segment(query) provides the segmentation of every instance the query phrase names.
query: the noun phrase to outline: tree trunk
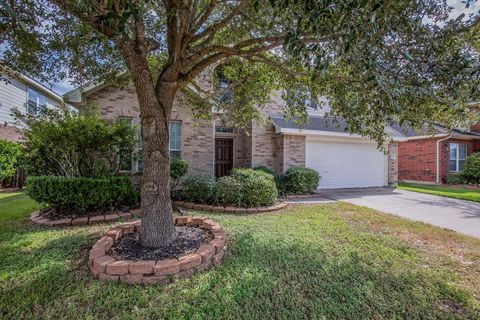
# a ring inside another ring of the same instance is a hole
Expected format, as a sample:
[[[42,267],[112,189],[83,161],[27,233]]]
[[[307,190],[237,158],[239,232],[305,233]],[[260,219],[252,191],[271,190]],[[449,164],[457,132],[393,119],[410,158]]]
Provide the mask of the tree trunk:
[[[169,244],[175,234],[170,188],[169,134],[169,122],[174,99],[178,88],[175,81],[161,81],[155,89],[146,59],[143,52],[138,52],[127,45],[119,47],[131,73],[134,82],[141,114],[143,153],[143,171],[141,191],[142,224],[141,235],[141,241],[144,246],[156,248]]]

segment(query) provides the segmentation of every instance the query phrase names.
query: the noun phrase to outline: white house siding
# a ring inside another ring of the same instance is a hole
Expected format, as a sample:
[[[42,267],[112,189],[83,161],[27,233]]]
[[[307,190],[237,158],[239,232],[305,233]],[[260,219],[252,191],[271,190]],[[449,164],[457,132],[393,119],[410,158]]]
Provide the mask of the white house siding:
[[[22,113],[26,112],[27,92],[27,85],[13,78],[10,83],[0,82],[0,124],[4,125],[5,123],[10,124],[15,121],[14,120],[11,109],[16,108]]]

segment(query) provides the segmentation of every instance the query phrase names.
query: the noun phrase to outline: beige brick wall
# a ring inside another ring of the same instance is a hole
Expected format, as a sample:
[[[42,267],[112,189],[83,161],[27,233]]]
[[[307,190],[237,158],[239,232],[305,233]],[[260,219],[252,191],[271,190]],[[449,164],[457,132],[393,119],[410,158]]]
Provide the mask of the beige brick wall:
[[[285,171],[290,168],[300,166],[305,166],[305,158],[306,138],[305,136],[293,135],[284,135],[284,165],[283,170]]]
[[[396,187],[398,184],[398,143],[396,142],[391,142],[388,147],[388,185],[391,187]]]
[[[189,164],[189,175],[213,175],[214,126],[212,121],[194,119],[188,107],[179,98],[175,101],[171,119],[182,122],[182,158],[186,160]],[[121,88],[107,87],[87,97],[88,102],[96,106],[99,110],[102,117],[109,120],[114,120],[120,117],[131,117],[137,126],[139,123],[139,107],[134,88],[130,87]]]

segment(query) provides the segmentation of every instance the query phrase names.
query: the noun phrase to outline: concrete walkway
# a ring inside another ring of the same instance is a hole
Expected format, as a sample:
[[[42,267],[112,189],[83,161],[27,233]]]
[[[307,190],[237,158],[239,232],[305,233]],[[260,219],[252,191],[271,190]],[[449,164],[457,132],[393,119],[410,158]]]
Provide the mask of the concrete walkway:
[[[397,189],[387,188],[368,188],[364,189],[347,189],[325,190],[315,197],[309,198],[291,200],[291,203],[327,203],[336,200],[342,201],[357,205],[364,206],[387,213],[393,214],[413,220],[420,221],[468,235],[480,238],[480,203],[425,194]]]

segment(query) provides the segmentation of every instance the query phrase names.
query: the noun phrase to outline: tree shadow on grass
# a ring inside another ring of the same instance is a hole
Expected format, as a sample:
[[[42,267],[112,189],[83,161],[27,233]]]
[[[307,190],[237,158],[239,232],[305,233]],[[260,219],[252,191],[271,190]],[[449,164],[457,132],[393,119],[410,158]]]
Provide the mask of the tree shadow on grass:
[[[89,234],[60,236],[25,254],[9,258],[18,261],[18,268],[9,279],[1,280],[0,315],[6,318],[50,317],[55,318],[147,318],[188,319],[192,318],[213,319],[222,318],[295,319],[299,318],[358,319],[374,318],[381,319],[476,318],[480,315],[468,305],[469,296],[449,285],[442,275],[424,270],[412,260],[393,261],[390,255],[386,258],[376,253],[365,254],[347,245],[332,249],[328,245],[291,241],[282,242],[279,238],[261,238],[248,230],[234,234],[230,241],[229,252],[224,265],[167,286],[129,287],[123,284],[102,283],[91,277],[86,266],[85,259],[89,251],[81,252],[80,248],[89,242]],[[8,264],[13,267],[11,259]]]

